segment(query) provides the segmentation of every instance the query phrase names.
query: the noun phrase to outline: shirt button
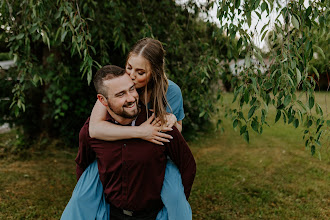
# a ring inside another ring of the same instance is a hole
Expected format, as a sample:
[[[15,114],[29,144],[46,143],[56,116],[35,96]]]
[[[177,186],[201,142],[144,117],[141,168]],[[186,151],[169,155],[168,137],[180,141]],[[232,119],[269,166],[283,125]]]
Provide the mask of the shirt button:
[[[126,144],[125,144],[122,146],[126,147]]]

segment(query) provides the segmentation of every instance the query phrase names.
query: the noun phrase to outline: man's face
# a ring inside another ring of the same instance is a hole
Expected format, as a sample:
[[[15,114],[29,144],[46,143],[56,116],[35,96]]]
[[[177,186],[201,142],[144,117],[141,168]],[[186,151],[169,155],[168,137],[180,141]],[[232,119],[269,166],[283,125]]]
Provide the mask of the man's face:
[[[122,76],[118,77],[108,80],[104,81],[104,85],[106,86],[108,92],[107,103],[108,101],[108,106],[113,113],[125,119],[129,119],[134,118],[138,115],[139,111],[138,110],[138,102],[139,96],[135,88],[135,86],[129,75],[125,74]]]

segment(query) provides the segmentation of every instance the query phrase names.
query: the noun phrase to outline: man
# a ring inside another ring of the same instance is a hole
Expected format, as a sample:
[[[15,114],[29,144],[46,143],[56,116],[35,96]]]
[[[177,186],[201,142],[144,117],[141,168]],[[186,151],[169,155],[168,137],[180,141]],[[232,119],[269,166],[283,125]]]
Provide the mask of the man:
[[[79,133],[79,151],[76,159],[77,167],[77,175],[78,179],[87,167],[97,158],[100,178],[103,186],[106,199],[111,208],[110,215],[110,220],[121,219],[155,219],[158,212],[163,206],[160,195],[162,187],[166,166],[167,156],[169,156],[177,166],[181,174],[186,198],[188,199],[195,175],[196,171],[196,165],[192,154],[181,134],[175,127],[169,133],[173,138],[170,143],[165,142],[163,146],[139,139],[132,139],[115,141],[109,142],[90,138],[88,130],[89,122],[89,118]],[[135,89],[134,84],[124,69],[114,66],[109,65],[102,68],[97,72],[94,78],[94,84],[98,94],[97,96],[101,103],[106,107],[109,114],[107,121],[125,126],[139,125],[147,120],[147,113],[144,105],[139,107],[138,103],[139,97]]]

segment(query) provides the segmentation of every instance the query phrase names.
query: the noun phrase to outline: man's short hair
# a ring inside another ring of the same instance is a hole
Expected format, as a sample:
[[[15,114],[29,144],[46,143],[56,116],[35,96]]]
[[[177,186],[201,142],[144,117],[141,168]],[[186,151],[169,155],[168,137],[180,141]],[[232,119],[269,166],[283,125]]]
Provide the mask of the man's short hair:
[[[114,65],[106,65],[97,71],[94,77],[93,82],[96,90],[98,94],[101,94],[106,97],[108,96],[107,91],[105,87],[103,82],[107,80],[122,76],[123,75],[125,74],[125,69],[122,68]]]

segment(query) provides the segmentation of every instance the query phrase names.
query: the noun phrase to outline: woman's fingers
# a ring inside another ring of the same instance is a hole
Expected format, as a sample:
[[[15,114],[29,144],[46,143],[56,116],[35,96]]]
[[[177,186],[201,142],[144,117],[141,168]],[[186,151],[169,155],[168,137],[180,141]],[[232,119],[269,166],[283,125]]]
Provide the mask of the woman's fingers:
[[[160,145],[165,145],[161,142],[158,141],[154,139],[150,141],[150,142]]]
[[[169,142],[171,141],[165,138],[159,137],[155,137],[154,140],[161,142]]]
[[[172,130],[174,129],[171,127],[167,127],[169,126],[165,127],[163,127],[165,126],[161,127],[161,132],[173,131]]]
[[[154,112],[148,119],[146,122],[150,123],[148,124],[152,123],[155,117],[155,116]]]
[[[161,124],[160,120],[158,119],[160,118],[155,118],[157,119],[154,119],[152,123],[151,124],[151,125],[159,127]]]
[[[163,138],[169,139],[173,139],[174,138],[170,135],[165,133],[159,132],[157,134],[158,137]]]

